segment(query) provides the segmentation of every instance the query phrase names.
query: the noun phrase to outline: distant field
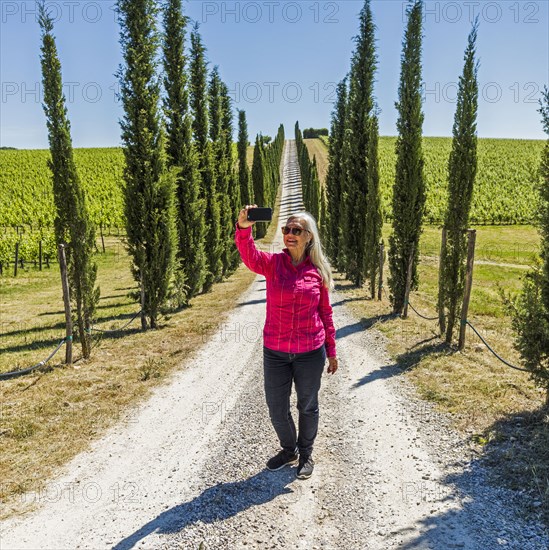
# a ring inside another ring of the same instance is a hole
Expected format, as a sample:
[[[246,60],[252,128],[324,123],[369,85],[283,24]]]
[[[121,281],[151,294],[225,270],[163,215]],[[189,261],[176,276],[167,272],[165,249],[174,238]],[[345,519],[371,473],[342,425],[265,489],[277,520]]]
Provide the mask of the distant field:
[[[544,140],[479,139],[478,148],[478,170],[470,221],[475,224],[522,224],[532,222],[535,213],[536,197],[535,188],[539,180],[538,168],[544,144]],[[426,219],[427,223],[438,223],[442,221],[447,195],[447,167],[451,146],[451,138],[440,138],[428,137],[424,139],[425,171],[427,186]],[[392,187],[395,175],[395,137],[381,137],[379,145],[381,186],[383,210],[388,220],[391,216]],[[321,162],[319,157],[324,156],[323,162],[327,165],[327,140],[305,140],[311,156],[316,153],[317,162]]]

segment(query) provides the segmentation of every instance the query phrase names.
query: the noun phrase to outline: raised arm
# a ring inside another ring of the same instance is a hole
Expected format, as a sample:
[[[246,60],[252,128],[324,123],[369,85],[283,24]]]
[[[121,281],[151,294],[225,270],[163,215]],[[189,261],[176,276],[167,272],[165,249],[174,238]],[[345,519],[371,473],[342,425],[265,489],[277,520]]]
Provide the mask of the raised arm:
[[[235,239],[235,243],[242,259],[243,263],[253,272],[266,276],[269,271],[272,264],[273,254],[258,250],[253,239],[251,226],[256,222],[251,222],[247,220],[247,212],[249,208],[256,207],[255,206],[247,206],[240,211],[238,221],[236,225]]]

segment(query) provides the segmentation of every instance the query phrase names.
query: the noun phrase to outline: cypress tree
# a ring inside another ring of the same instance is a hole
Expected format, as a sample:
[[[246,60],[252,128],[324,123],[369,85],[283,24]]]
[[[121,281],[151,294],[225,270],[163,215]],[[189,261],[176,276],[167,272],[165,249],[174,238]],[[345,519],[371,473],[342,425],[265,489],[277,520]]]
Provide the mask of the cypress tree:
[[[320,212],[321,208],[321,187],[316,160],[316,156],[313,156],[313,160],[310,164],[311,168],[310,185],[310,202],[308,207],[309,211],[318,222],[319,226],[321,222]],[[307,149],[305,145],[305,149],[307,153]]]
[[[260,207],[265,206],[265,170],[264,166],[265,162],[265,154],[263,148],[263,139],[260,133],[256,137],[253,157],[252,172],[252,176],[254,196],[255,203]],[[266,232],[266,228],[264,223],[255,224],[257,238],[261,238],[265,236]]]
[[[232,235],[234,221],[239,209],[240,195],[235,196],[238,189],[234,179],[232,141],[233,128],[232,123],[232,108],[228,88],[220,78],[218,68],[214,67],[210,80],[209,96],[210,114],[210,135],[214,152],[216,181],[220,211],[221,243],[222,251],[221,258],[223,266],[223,275],[230,273],[235,266],[238,254],[234,246]]]
[[[445,225],[447,232],[446,248],[442,255],[441,270],[439,276],[439,310],[443,311],[447,320],[446,329],[446,342],[450,344],[457,319],[459,315],[458,306],[463,297],[465,273],[465,261],[467,250],[466,232],[469,222],[469,215],[477,167],[477,144],[476,125],[478,102],[478,84],[477,79],[478,63],[475,59],[478,17],[469,35],[464,57],[464,68],[459,80],[456,111],[454,120],[452,149],[449,160],[449,189],[448,202],[445,217]]]
[[[264,168],[264,205],[267,206],[271,205],[273,201],[273,196],[275,184],[273,174],[273,151],[274,143],[270,136],[263,136]]]
[[[302,201],[305,207],[308,211],[310,208],[310,198],[311,176],[311,165],[306,147],[303,140],[303,136],[299,126],[299,122],[296,122],[295,127],[295,139],[297,152],[298,162],[300,169],[302,193]]]
[[[426,198],[424,174],[424,163],[422,147],[422,127],[424,118],[421,105],[422,68],[421,63],[422,41],[422,0],[415,0],[408,8],[408,18],[401,59],[401,72],[398,101],[395,105],[398,111],[396,153],[396,174],[393,189],[392,222],[393,232],[389,240],[389,255],[391,299],[394,313],[401,313],[404,307],[405,291],[410,256],[413,250],[412,279],[412,289],[416,289],[418,284],[417,268],[419,259],[419,244]]]
[[[205,280],[206,272],[206,258],[204,244],[206,227],[204,219],[205,203],[200,197],[200,180],[196,152],[192,143],[192,132],[187,85],[186,62],[184,51],[185,34],[187,19],[182,13],[182,0],[169,0],[165,8],[163,53],[165,97],[164,104],[167,132],[167,158],[169,166],[179,168],[176,185],[177,193],[178,265],[176,281],[177,301],[179,306],[188,305],[190,298],[199,293]]]
[[[325,186],[320,185],[320,214],[319,216],[320,220],[320,224],[319,229],[322,241],[325,242],[329,233],[329,229],[327,215],[327,201],[326,190]]]
[[[342,231],[344,217],[343,204],[344,166],[344,156],[343,158],[346,119],[347,89],[346,78],[338,84],[336,91],[336,103],[332,113],[330,137],[328,151],[329,164],[326,179],[326,234],[325,239],[327,252],[333,264],[340,269],[340,255],[343,238]]]
[[[213,171],[216,185],[217,201],[219,205],[220,219],[220,239],[222,272],[224,276],[230,269],[232,252],[234,248],[230,238],[233,219],[233,214],[229,194],[229,161],[222,127],[223,123],[222,82],[219,74],[219,70],[216,65],[211,72],[208,91],[209,121],[209,131],[213,154]]]
[[[540,101],[540,112],[542,119],[543,128],[547,136],[541,159],[540,170],[541,179],[538,191],[539,195],[538,229],[540,234],[540,256],[534,268],[527,273],[524,279],[521,293],[509,303],[514,329],[516,333],[515,342],[515,347],[521,355],[523,365],[530,371],[532,378],[537,386],[545,390],[545,410],[549,412],[549,89],[545,86]]]
[[[546,312],[549,312],[549,90],[546,86],[542,92],[542,98],[539,100],[540,106],[539,112],[542,117],[542,125],[544,130],[547,135],[547,139],[542,154],[540,169],[541,183],[539,187],[539,194],[541,199],[538,224],[541,236],[541,256],[543,263],[543,274],[544,280],[542,298]],[[549,322],[549,313],[547,313],[547,319]]]
[[[66,243],[66,253],[71,301],[75,302],[79,337],[84,358],[89,358],[91,351],[90,331],[92,318],[99,299],[99,288],[95,288],[97,267],[93,259],[93,251],[95,244],[95,229],[90,220],[84,193],[74,161],[70,125],[67,114],[66,101],[62,89],[61,66],[53,33],[53,20],[42,2],[39,6],[39,24],[42,32],[41,61],[44,95],[44,111],[46,115],[51,158],[48,162],[53,178],[53,189],[56,208],[56,214],[54,222],[56,243]]]
[[[232,102],[228,87],[223,81],[221,87],[222,109],[222,132],[224,144],[224,154],[227,160],[226,164],[229,200],[231,211],[228,221],[229,229],[227,233],[227,261],[230,272],[234,271],[240,263],[240,256],[234,244],[233,238],[235,221],[242,206],[242,202],[238,175],[236,170],[235,157],[233,147],[233,113]]]
[[[222,274],[223,266],[221,258],[223,250],[221,237],[220,214],[220,208],[213,164],[213,156],[212,145],[208,138],[209,134],[207,87],[207,70],[205,56],[205,50],[196,24],[191,34],[190,89],[190,101],[193,112],[193,134],[198,154],[201,183],[201,198],[205,198],[206,239],[205,244],[206,248],[208,272],[203,287],[204,292],[209,290],[214,283],[220,280]]]
[[[369,279],[372,300],[375,296],[376,286],[376,280],[379,269],[379,246],[381,239],[382,227],[383,219],[382,221],[381,203],[379,179],[379,167],[378,152],[379,132],[378,119],[376,114],[369,118],[367,131],[369,135],[367,146],[368,180],[365,228],[365,234],[364,273]]]
[[[159,41],[156,25],[157,10],[154,0],[118,0],[117,9],[121,26],[120,35],[124,64],[119,70],[124,117],[121,124],[126,165],[124,170],[125,188],[125,208],[128,252],[132,258],[132,273],[140,288],[142,329],[146,329],[148,320],[152,329],[157,327],[159,314],[168,297],[171,278],[174,271],[177,246],[175,197],[175,171],[167,172],[165,152],[165,140],[160,117],[160,85],[156,74],[158,45]]]
[[[521,355],[522,363],[530,372],[532,378],[537,385],[545,390],[545,410],[549,412],[549,90],[546,86],[542,92],[539,111],[542,116],[542,124],[547,137],[541,160],[540,169],[541,180],[538,190],[540,196],[538,219],[538,228],[540,235],[540,248],[541,262],[538,260],[534,268],[528,272],[524,278],[522,291],[515,299],[510,301],[513,328],[516,332],[515,347]]]
[[[240,192],[242,205],[253,204],[254,202],[253,191],[251,183],[250,173],[247,161],[247,151],[249,143],[248,132],[246,117],[246,112],[243,110],[238,110],[239,123],[238,144],[239,178]]]
[[[375,28],[369,0],[365,0],[360,16],[360,29],[351,65],[348,116],[348,125],[349,131],[346,156],[346,197],[345,270],[349,279],[358,286],[362,286],[365,280],[369,263],[366,258],[366,226],[368,190],[373,184],[369,173],[377,168],[369,163],[377,164],[377,160],[369,157],[375,148],[370,146],[368,142],[373,135],[371,121],[374,111],[373,87],[377,61],[375,50]],[[375,234],[377,230],[369,229],[371,235]],[[377,200],[374,196],[371,200]]]

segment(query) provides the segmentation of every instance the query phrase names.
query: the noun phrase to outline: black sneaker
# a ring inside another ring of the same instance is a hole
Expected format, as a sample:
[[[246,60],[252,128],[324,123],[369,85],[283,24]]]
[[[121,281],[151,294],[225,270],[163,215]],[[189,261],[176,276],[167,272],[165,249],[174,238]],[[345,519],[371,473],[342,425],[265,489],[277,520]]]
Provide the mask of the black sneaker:
[[[309,456],[310,457],[299,457],[299,464],[297,470],[297,479],[308,479],[312,475],[314,467],[314,463],[313,459]]]
[[[268,470],[274,471],[278,470],[282,468],[287,465],[295,465],[298,461],[298,455],[284,450],[281,450],[277,455],[268,460],[266,466]]]

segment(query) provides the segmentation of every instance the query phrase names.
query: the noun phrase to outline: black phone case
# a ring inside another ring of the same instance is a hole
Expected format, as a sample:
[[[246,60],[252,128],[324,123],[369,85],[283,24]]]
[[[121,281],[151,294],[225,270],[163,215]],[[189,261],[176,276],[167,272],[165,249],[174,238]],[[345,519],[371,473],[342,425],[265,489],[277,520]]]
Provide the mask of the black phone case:
[[[272,208],[253,208],[249,210],[248,209],[248,213],[247,217],[248,221],[263,222],[267,222],[272,220]]]

